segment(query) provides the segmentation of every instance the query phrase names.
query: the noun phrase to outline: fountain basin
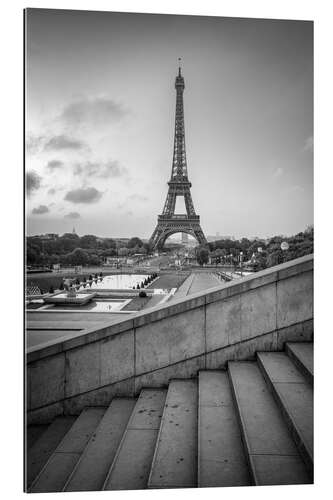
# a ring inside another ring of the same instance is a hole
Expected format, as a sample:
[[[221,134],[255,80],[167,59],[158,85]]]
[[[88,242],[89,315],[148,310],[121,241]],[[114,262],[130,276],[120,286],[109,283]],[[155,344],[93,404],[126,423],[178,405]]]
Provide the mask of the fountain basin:
[[[66,292],[59,292],[43,298],[46,304],[69,305],[80,305],[78,306],[84,305],[91,301],[96,295],[96,292],[86,293],[76,293],[76,296],[69,297]]]

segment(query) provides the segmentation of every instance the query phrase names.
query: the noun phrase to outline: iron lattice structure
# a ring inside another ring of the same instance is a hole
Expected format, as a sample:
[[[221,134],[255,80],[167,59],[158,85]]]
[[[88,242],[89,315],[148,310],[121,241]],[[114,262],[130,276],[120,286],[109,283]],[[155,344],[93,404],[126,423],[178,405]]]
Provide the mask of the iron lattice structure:
[[[197,240],[199,244],[206,244],[207,241],[200,225],[200,216],[196,214],[194,207],[190,189],[192,185],[188,178],[186,155],[185,142],[184,110],[183,101],[183,94],[185,87],[184,79],[181,73],[180,67],[175,81],[176,95],[175,129],[173,159],[172,166],[171,178],[168,184],[168,192],[162,214],[158,216],[158,222],[149,242],[152,249],[158,249],[162,248],[167,238],[173,234],[179,232],[186,233],[193,236]],[[183,196],[186,210],[186,214],[175,214],[177,196]]]

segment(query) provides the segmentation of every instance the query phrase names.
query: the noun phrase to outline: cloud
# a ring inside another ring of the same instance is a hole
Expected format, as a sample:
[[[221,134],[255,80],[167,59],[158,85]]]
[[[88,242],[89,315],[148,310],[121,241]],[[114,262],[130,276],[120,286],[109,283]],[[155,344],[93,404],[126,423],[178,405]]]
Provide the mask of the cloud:
[[[33,214],[37,215],[41,215],[49,212],[49,208],[48,207],[44,205],[40,205],[39,207],[33,208],[32,213]]]
[[[145,196],[138,194],[135,193],[129,196],[129,200],[144,202],[148,200],[149,199]]]
[[[71,212],[66,214],[65,213],[64,218],[73,220],[81,218],[81,215],[77,212]]]
[[[117,122],[123,118],[128,112],[122,105],[109,98],[102,97],[82,99],[71,103],[65,107],[60,117],[64,122],[70,125],[75,125],[88,124],[96,126],[101,125],[106,126],[104,125],[111,122],[113,123]]]
[[[81,188],[75,189],[70,191],[65,195],[64,200],[69,201],[73,203],[84,203],[86,204],[95,203],[100,200],[103,194],[102,192],[93,187],[88,188]]]
[[[59,191],[65,190],[63,186],[59,186],[57,187],[53,187],[49,189],[47,193],[51,195],[53,195],[57,193]]]
[[[38,136],[34,134],[31,133],[27,133],[26,136],[25,141],[26,153],[29,154],[33,154],[37,153],[40,149],[44,138],[43,136]]]
[[[70,138],[63,134],[62,135],[58,135],[50,138],[44,147],[44,151],[61,150],[80,150],[86,147],[85,143],[77,139]]]
[[[83,163],[77,163],[74,168],[74,175],[86,177],[115,178],[123,176],[127,173],[127,168],[120,166],[117,160],[110,160],[106,162],[92,162],[88,161]]]
[[[278,167],[273,173],[273,178],[277,178],[282,176],[284,172],[284,170],[280,167]]]
[[[62,168],[62,166],[65,164],[62,161],[58,160],[49,160],[47,164],[47,168],[51,170]]]
[[[42,177],[34,171],[32,170],[33,171],[28,171],[26,174],[26,188],[27,196],[29,197],[36,191],[40,188]]]
[[[313,152],[314,142],[313,136],[309,136],[305,141],[303,149],[304,152]]]

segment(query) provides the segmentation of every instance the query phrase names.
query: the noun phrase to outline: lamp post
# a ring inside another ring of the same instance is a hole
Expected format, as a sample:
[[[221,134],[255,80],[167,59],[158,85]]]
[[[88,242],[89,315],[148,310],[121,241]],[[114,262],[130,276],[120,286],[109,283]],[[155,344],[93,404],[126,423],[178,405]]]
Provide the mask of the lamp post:
[[[288,242],[284,241],[282,242],[281,243],[280,247],[282,251],[282,261],[284,264],[285,260],[285,252],[289,249],[289,245]]]
[[[241,250],[240,255],[240,264],[241,276],[242,278],[242,265],[243,253]]]

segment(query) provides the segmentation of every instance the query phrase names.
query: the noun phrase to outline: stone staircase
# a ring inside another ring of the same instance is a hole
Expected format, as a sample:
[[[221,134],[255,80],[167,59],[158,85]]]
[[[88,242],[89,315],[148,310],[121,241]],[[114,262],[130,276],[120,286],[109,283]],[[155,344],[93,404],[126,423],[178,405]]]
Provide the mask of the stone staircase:
[[[227,370],[200,371],[196,379],[175,379],[170,381],[168,388],[143,388],[138,398],[114,398],[108,407],[87,407],[78,417],[66,416],[58,417],[48,426],[34,426],[28,429],[26,488],[31,492],[79,491],[226,486],[293,484],[311,483],[313,479],[313,343],[287,343],[283,352],[258,352],[255,361],[230,361]]]

